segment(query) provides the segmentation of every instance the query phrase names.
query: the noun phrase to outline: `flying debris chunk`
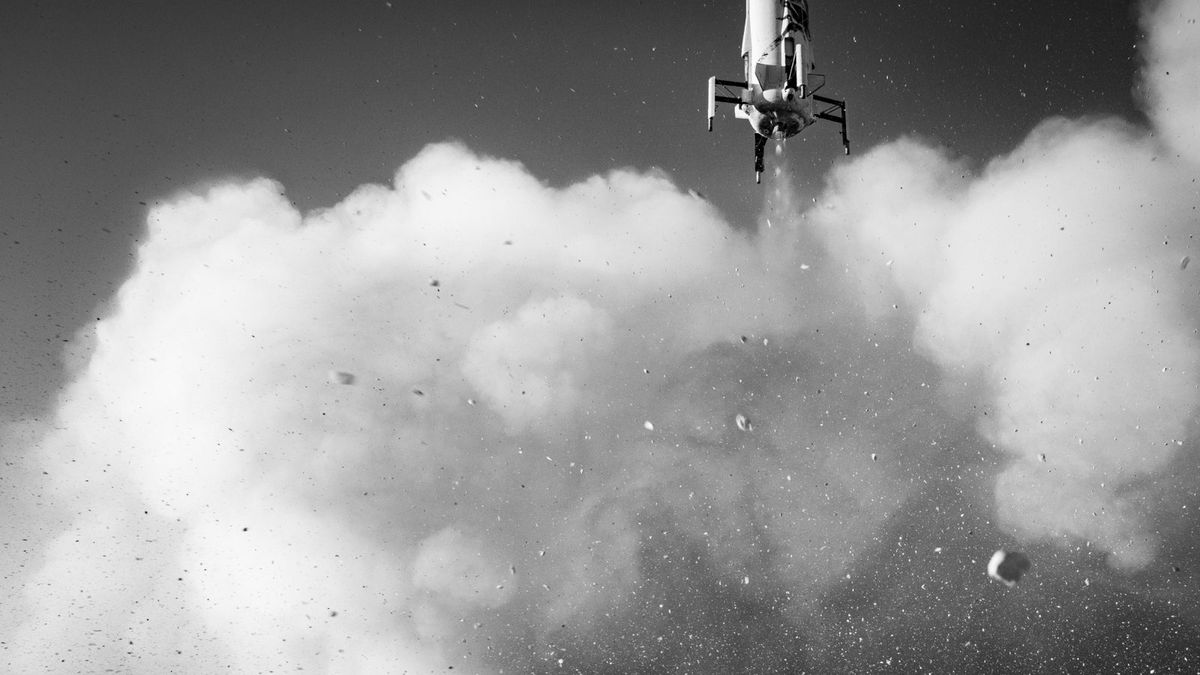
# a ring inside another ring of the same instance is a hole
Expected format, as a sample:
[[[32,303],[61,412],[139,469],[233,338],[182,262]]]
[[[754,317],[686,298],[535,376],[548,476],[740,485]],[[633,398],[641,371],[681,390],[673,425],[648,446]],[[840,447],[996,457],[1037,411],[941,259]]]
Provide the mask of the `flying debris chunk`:
[[[331,384],[349,385],[353,385],[356,379],[354,374],[349,372],[343,371],[333,370],[328,373],[328,378]]]
[[[436,288],[440,286],[440,282],[438,279],[434,278],[429,281],[429,285]]]
[[[652,431],[654,430],[654,426],[652,422],[648,420],[644,422],[643,427],[647,430]]]
[[[735,418],[735,423],[738,429],[744,432],[752,431],[753,427],[751,421],[743,414],[738,413]]]
[[[1180,269],[1185,271],[1190,261],[1190,256],[1184,256],[1180,262]]]
[[[1031,562],[1027,556],[1022,553],[999,550],[992,555],[987,567],[989,576],[1003,583],[1010,588],[1015,587],[1021,576],[1031,568]]]

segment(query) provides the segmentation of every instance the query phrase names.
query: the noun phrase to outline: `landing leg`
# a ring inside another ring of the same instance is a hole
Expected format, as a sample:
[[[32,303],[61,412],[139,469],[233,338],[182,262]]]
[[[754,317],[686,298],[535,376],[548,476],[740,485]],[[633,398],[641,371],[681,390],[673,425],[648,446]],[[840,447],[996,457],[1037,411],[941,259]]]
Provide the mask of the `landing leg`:
[[[755,163],[756,183],[761,183],[761,174],[764,169],[764,148],[768,138],[755,134]]]

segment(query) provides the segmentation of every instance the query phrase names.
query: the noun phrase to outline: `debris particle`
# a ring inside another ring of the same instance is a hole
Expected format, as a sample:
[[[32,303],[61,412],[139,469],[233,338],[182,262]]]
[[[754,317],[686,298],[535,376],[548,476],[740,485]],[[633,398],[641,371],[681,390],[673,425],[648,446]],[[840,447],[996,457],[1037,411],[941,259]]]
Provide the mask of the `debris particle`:
[[[432,197],[431,196],[427,191],[423,190],[422,189],[421,193],[426,199],[432,201]]]
[[[648,420],[644,422],[643,427],[647,430],[652,431],[654,430],[654,426],[652,422]]]
[[[876,461],[878,460],[878,456],[877,453],[871,453],[871,457],[872,461]]]
[[[429,281],[429,285],[436,288],[440,286],[440,282],[438,279],[434,278]]]
[[[1190,261],[1190,256],[1184,256],[1180,262],[1180,269],[1185,271]]]
[[[334,370],[329,372],[328,376],[330,383],[344,385],[353,385],[356,379],[354,374],[349,372]]]
[[[743,414],[738,413],[735,418],[735,423],[738,429],[745,432],[751,431],[753,427],[751,421]]]
[[[801,270],[806,270],[810,269],[810,265],[803,263],[799,266]]]
[[[424,392],[421,389],[417,388],[413,388],[415,389],[412,389],[412,393],[417,396],[424,396]]]
[[[475,399],[471,398],[466,398],[466,403],[471,406],[477,405]]]
[[[747,585],[751,582],[750,581],[748,574],[747,576],[744,576],[742,581],[743,585]]]
[[[1045,453],[1038,453],[1038,458],[1040,462],[1044,463],[1047,461]]]
[[[994,553],[989,562],[987,568],[989,576],[1003,583],[1010,588],[1015,587],[1021,576],[1031,568],[1031,562],[1027,556],[1022,553],[999,550]]]
[[[740,339],[742,343],[746,343],[748,339],[747,336],[743,335],[740,338]]]

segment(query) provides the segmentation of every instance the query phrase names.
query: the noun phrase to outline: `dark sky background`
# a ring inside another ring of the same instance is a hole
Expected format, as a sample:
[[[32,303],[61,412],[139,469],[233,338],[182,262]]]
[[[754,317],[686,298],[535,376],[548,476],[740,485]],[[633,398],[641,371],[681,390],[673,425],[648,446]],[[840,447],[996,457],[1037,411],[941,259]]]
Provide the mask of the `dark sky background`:
[[[266,175],[281,181],[300,209],[330,206],[360,183],[384,181],[426,143],[457,138],[478,152],[522,161],[534,175],[556,185],[622,166],[663,168],[680,187],[701,191],[736,224],[751,223],[761,207],[760,189],[753,185],[751,131],[725,109],[711,134],[704,133],[705,79],[711,75],[737,78],[743,9],[740,2],[509,3],[257,1],[253,2],[15,2],[0,9],[0,273],[2,283],[0,409],[15,417],[40,411],[61,382],[60,349],[109,297],[128,268],[147,205],[190,185],[231,175]],[[899,2],[816,2],[812,9],[818,69],[828,75],[826,92],[847,99],[853,148],[858,151],[905,134],[916,134],[979,162],[1012,148],[1037,122],[1051,115],[1112,115],[1139,119],[1133,87],[1139,36],[1135,3],[1112,0],[1064,2],[908,0]],[[816,193],[826,168],[840,158],[836,128],[819,125],[789,143],[788,153],[804,188]]]
[[[0,615],[0,670],[67,672],[469,672],[605,673],[992,672],[1196,672],[1200,641],[1199,504],[1200,243],[1200,142],[1189,125],[1197,0],[1162,0],[1149,41],[1140,3],[1103,0],[810,0],[817,66],[829,95],[847,100],[852,157],[843,157],[837,127],[819,123],[768,156],[763,186],[754,184],[751,129],[727,108],[705,132],[706,78],[739,76],[743,2],[456,2],[259,0],[251,2],[16,2],[0,7],[0,444],[0,582],[21,610]],[[1015,588],[987,578],[992,552],[1020,548],[1034,567]]]

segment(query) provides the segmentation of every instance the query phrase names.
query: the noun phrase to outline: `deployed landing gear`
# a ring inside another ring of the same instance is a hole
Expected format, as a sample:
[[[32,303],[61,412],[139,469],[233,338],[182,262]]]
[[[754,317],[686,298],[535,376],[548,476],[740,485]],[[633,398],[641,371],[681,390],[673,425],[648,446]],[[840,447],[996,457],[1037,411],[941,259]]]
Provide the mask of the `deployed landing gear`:
[[[764,151],[767,140],[766,137],[757,134],[754,136],[755,142],[755,165],[756,183],[761,183],[761,174],[764,169]]]

